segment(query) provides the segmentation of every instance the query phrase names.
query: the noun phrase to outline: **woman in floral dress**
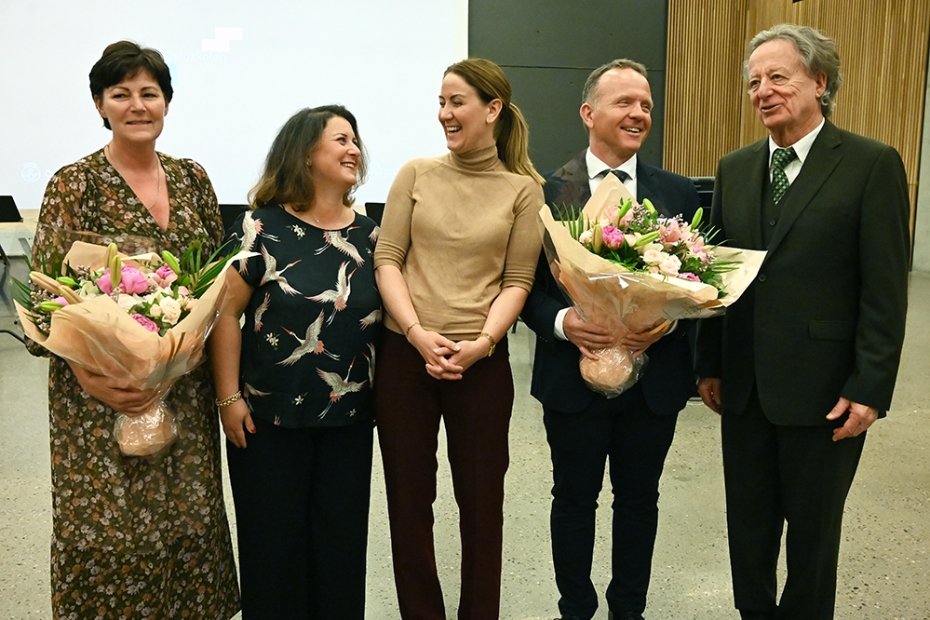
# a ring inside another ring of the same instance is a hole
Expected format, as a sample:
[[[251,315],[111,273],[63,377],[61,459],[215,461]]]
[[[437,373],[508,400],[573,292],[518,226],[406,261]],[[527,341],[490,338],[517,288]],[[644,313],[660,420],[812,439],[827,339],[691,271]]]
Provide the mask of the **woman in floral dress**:
[[[227,459],[235,504],[241,577],[243,620],[362,620],[365,610],[367,540],[373,434],[373,398],[371,388],[381,313],[371,260],[378,231],[374,221],[353,211],[351,194],[364,175],[365,162],[354,116],[339,105],[300,110],[281,129],[270,150],[261,179],[251,193],[252,208],[232,226],[243,248],[257,253],[226,277],[230,295],[209,341],[227,448]]]
[[[49,403],[53,504],[53,529],[51,551],[52,618],[75,620],[104,619],[229,619],[238,612],[238,586],[222,490],[218,420],[213,403],[215,394],[206,365],[176,381],[167,397],[179,427],[179,437],[167,454],[154,460],[122,456],[112,431],[118,410],[129,415],[143,411],[155,398],[154,392],[128,389],[56,357],[50,358]],[[180,255],[197,239],[211,252],[223,238],[217,198],[205,171],[195,162],[158,153],[154,149],[173,93],[168,69],[159,52],[124,41],[108,46],[90,73],[91,90],[98,110],[113,138],[104,148],[58,171],[50,180],[42,204],[33,256],[35,266],[67,252],[75,231],[100,235],[106,240],[128,235],[150,238],[153,247]],[[33,354],[44,354],[40,345],[29,343]]]

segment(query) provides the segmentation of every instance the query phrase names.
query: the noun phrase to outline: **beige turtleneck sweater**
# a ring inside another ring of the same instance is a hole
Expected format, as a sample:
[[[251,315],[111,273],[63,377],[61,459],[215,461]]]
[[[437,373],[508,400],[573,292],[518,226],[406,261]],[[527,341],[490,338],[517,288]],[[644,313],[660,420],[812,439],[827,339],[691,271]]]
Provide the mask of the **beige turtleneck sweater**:
[[[481,332],[491,304],[503,288],[513,286],[531,290],[541,243],[537,222],[539,209],[545,202],[541,186],[532,178],[510,172],[498,158],[496,145],[460,155],[450,153],[437,158],[412,160],[401,168],[389,192],[374,258],[374,266],[395,265],[403,273],[420,325],[454,340],[475,339]],[[403,328],[388,314],[384,324],[393,331],[403,334]]]

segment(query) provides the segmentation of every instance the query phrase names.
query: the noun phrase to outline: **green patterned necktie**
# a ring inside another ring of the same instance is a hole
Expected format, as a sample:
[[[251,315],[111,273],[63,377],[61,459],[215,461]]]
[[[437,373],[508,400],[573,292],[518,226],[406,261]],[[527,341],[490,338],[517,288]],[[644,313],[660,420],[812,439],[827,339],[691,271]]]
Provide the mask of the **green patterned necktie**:
[[[797,157],[796,153],[792,146],[784,149],[780,148],[774,151],[772,160],[772,188],[774,203],[777,204],[787,191],[789,184],[784,168]]]

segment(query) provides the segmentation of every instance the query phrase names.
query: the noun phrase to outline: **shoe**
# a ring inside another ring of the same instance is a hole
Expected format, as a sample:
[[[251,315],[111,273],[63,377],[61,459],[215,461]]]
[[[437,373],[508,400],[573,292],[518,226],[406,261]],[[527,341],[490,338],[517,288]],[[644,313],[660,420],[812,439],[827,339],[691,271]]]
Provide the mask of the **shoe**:
[[[645,620],[641,613],[637,612],[621,612],[615,615],[613,611],[609,611],[608,616],[608,620]]]

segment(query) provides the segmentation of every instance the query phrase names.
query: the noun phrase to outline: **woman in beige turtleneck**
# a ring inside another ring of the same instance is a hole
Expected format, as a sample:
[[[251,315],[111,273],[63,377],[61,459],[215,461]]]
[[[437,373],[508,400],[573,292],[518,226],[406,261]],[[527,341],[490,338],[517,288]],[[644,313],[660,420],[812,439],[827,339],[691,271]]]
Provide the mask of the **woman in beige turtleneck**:
[[[376,277],[387,313],[385,333],[375,379],[378,429],[386,480],[396,584],[402,618],[445,620],[445,607],[437,574],[432,532],[432,504],[436,495],[437,441],[440,418],[445,424],[455,494],[460,510],[462,557],[459,620],[489,620],[499,618],[504,482],[509,460],[507,435],[513,400],[513,384],[507,354],[506,332],[515,321],[532,286],[540,245],[536,214],[544,202],[541,179],[527,156],[528,130],[522,114],[510,100],[511,86],[498,65],[483,59],[467,59],[446,69],[439,98],[439,117],[450,153],[437,158],[412,160],[402,167],[389,193],[375,256]]]

